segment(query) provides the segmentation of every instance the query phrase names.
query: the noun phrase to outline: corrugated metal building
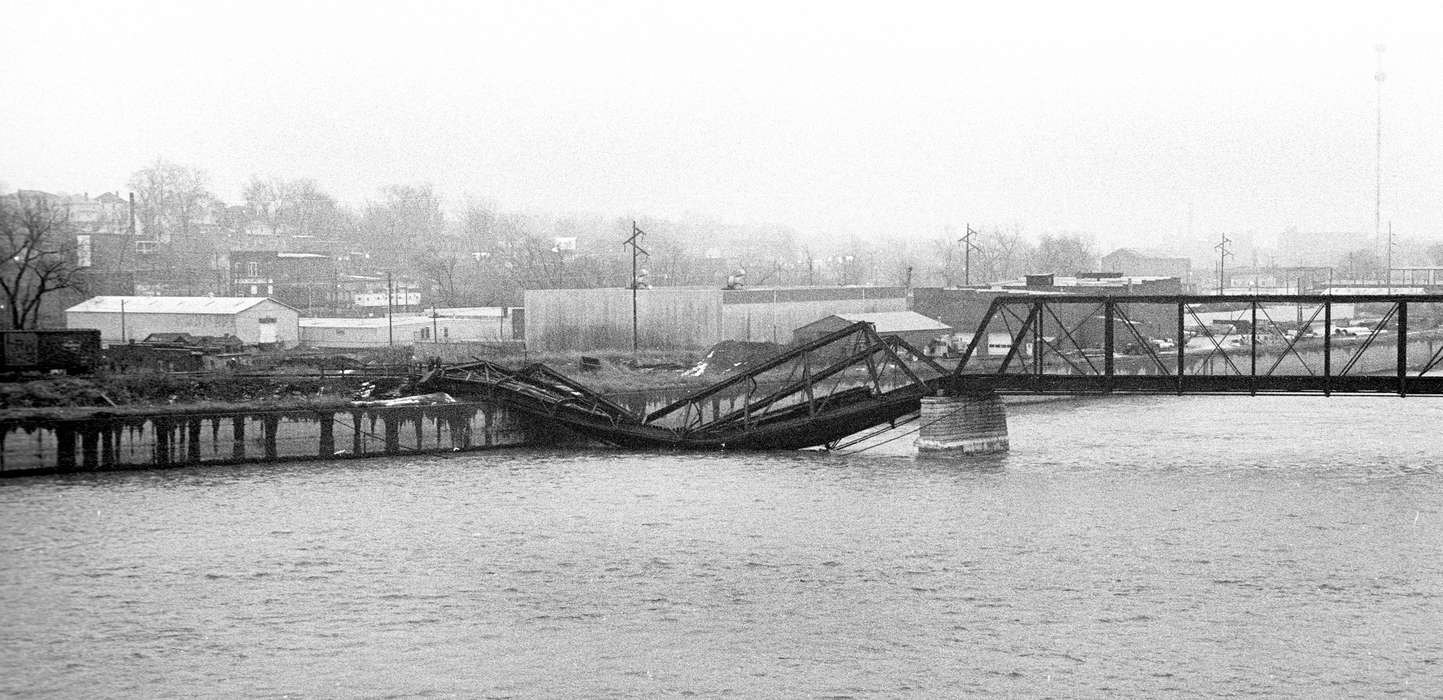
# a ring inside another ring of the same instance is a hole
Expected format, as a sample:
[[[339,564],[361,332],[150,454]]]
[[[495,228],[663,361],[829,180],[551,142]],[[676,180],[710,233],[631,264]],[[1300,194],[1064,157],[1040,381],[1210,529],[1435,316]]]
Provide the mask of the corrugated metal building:
[[[321,348],[348,348],[381,347],[389,345],[410,345],[420,342],[460,342],[483,341],[498,342],[512,339],[514,310],[503,307],[459,307],[438,309],[434,312],[394,314],[390,317],[375,317],[305,318],[300,320],[301,340],[305,345]]]
[[[723,339],[785,343],[791,339],[793,329],[829,314],[844,313],[848,314],[908,311],[907,289],[903,287],[804,287],[800,288],[769,288],[722,291]]]
[[[793,332],[793,343],[798,344],[810,341],[858,322],[866,322],[872,325],[874,330],[882,336],[896,335],[918,349],[924,349],[934,339],[947,336],[952,332],[952,327],[917,312],[907,311],[875,313],[852,313],[832,314],[797,328]]]
[[[410,345],[415,342],[429,340],[433,333],[433,319],[428,316],[406,314],[376,318],[304,318],[300,320],[301,343],[309,347],[318,348],[359,348],[382,347],[390,345]],[[440,319],[436,319],[436,330],[439,334]]]
[[[447,330],[440,331],[439,340],[476,341],[500,341],[511,340],[525,335],[518,326],[521,322],[520,316],[515,313],[518,309],[509,307],[441,307],[433,310]]]
[[[100,330],[104,343],[123,343],[144,338],[152,333],[186,333],[199,336],[233,335],[248,344],[294,347],[300,339],[298,310],[269,298],[231,297],[97,296],[65,309],[66,325],[70,328],[94,328]]]
[[[904,287],[819,287],[728,290],[713,288],[661,287],[636,291],[638,345],[644,349],[702,349],[724,340],[789,342],[793,328],[832,313],[862,313],[907,310],[907,295]],[[526,336],[530,350],[545,351],[628,349],[632,347],[632,290],[624,288],[525,291]]]

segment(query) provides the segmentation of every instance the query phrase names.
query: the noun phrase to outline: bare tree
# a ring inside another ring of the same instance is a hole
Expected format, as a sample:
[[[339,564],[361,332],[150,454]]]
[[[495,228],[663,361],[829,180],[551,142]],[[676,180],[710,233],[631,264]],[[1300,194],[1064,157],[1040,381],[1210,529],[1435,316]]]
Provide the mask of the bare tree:
[[[496,207],[493,203],[482,200],[474,200],[469,202],[461,216],[461,233],[471,251],[494,254],[497,243],[496,236],[496,228],[497,220]]]
[[[42,300],[55,291],[79,287],[74,241],[69,226],[68,207],[49,196],[24,193],[18,193],[11,197],[0,197],[0,290],[11,329],[31,329],[38,321]]]
[[[460,256],[453,251],[441,251],[433,247],[428,247],[413,257],[412,264],[425,280],[432,284],[436,288],[439,304],[447,306],[455,306],[458,300],[458,268],[461,264]]]
[[[949,233],[940,238],[934,239],[929,243],[933,253],[929,272],[934,272],[941,278],[944,287],[955,287],[958,282],[966,277],[964,267],[965,260],[960,243]]]
[[[1023,235],[1020,227],[1014,226],[1010,229],[994,228],[979,235],[977,242],[980,250],[974,251],[972,280],[987,283],[1014,279],[1025,272],[1027,261],[1032,256],[1033,248]]]
[[[253,176],[243,190],[245,223],[249,225],[259,224],[272,234],[315,236],[330,239],[339,238],[349,227],[348,217],[334,197],[322,190],[315,181],[308,179],[286,180]]]
[[[207,176],[202,170],[157,159],[155,163],[133,174],[129,183],[137,198],[137,215],[143,236],[161,242],[169,242],[177,237],[189,239],[195,230],[195,224],[204,217],[217,200],[207,189]]]
[[[381,251],[402,251],[434,243],[445,232],[445,217],[439,200],[430,184],[414,185],[391,185],[381,188],[382,198],[380,202],[368,202],[362,221],[362,231],[370,245]]]
[[[1435,243],[1427,247],[1425,251],[1428,258],[1433,265],[1443,266],[1443,243]]]
[[[1029,263],[1031,272],[1068,274],[1093,269],[1097,264],[1097,256],[1091,242],[1081,236],[1073,234],[1056,235],[1046,234],[1041,237]]]

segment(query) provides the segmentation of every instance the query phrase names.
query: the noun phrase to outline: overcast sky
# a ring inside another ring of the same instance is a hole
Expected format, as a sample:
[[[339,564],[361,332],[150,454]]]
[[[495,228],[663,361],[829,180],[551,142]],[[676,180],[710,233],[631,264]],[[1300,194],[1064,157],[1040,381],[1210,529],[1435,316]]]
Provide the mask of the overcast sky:
[[[208,170],[215,193],[234,202],[249,176],[310,177],[343,200],[360,203],[386,183],[431,182],[455,206],[469,195],[540,212],[703,217],[727,222],[784,224],[813,235],[939,235],[946,224],[1020,224],[1028,232],[1077,231],[1094,234],[1103,247],[1181,239],[1208,239],[1223,231],[1373,231],[1377,51],[1386,44],[1383,92],[1383,217],[1408,236],[1443,238],[1443,12],[1437,4],[1315,3],[1100,3],[566,2],[22,2],[7,4],[0,83],[0,182],[7,187],[95,193],[122,188],[131,173],[159,157]]]

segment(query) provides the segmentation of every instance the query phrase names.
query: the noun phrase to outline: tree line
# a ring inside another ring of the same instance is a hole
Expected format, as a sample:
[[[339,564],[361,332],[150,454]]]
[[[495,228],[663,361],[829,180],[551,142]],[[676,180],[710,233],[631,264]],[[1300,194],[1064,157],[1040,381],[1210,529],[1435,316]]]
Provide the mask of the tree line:
[[[979,226],[969,243],[951,231],[930,235],[833,236],[821,231],[806,235],[785,226],[728,224],[715,221],[585,215],[545,215],[504,209],[489,199],[471,197],[450,209],[430,183],[389,184],[358,205],[342,202],[313,179],[254,176],[243,185],[240,202],[226,203],[211,190],[209,174],[198,168],[159,159],[134,173],[126,183],[134,198],[134,213],[111,211],[110,229],[148,246],[143,260],[127,248],[93,263],[98,268],[134,268],[171,282],[190,279],[186,292],[226,294],[225,261],[232,250],[261,250],[284,241],[290,252],[323,252],[356,274],[390,272],[422,284],[433,303],[446,306],[520,305],[525,289],[625,286],[633,284],[630,251],[621,244],[635,225],[643,231],[640,271],[650,286],[708,286],[738,283],[747,286],[836,285],[954,286],[1014,280],[1025,274],[1071,274],[1099,269],[1099,252],[1091,236],[1067,232],[1030,235],[1019,226]],[[9,325],[20,328],[35,324],[37,299],[55,290],[82,287],[85,280],[76,274],[76,229],[61,201],[16,194],[0,196],[0,293]],[[1360,274],[1377,266],[1377,256],[1359,250],[1339,261],[1339,269]],[[1443,244],[1430,251],[1443,263]]]

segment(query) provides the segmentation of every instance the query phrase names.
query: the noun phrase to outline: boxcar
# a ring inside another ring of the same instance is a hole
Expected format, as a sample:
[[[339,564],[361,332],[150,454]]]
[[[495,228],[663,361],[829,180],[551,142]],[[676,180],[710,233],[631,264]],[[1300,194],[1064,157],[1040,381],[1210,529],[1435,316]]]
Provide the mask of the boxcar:
[[[14,330],[0,331],[0,372],[13,373],[63,371],[72,374],[82,374],[94,371],[101,358],[101,335],[98,329],[69,329],[65,330]]]

